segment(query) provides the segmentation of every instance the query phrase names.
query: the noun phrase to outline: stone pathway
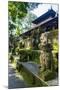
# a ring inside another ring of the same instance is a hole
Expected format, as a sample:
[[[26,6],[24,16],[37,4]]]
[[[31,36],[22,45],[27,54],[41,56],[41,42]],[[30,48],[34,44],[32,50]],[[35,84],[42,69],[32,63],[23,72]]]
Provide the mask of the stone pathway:
[[[25,62],[27,63],[23,62],[22,61],[22,65],[27,69],[34,74],[38,75],[39,70],[38,65],[32,62]]]
[[[13,69],[11,65],[9,64],[8,77],[9,80],[8,83],[9,86],[8,87],[9,89],[18,88],[26,88],[27,86],[24,80],[23,81],[23,77],[19,74],[20,78],[18,77],[16,76],[18,76],[15,71],[17,70]],[[29,71],[34,72],[32,73],[38,75],[38,70],[39,72],[38,65],[30,62],[24,63],[22,61],[23,66],[29,70]],[[49,86],[57,86],[58,84],[58,78],[51,80],[47,82]]]
[[[38,77],[39,68],[38,70],[38,65],[30,62],[26,62],[28,63],[22,63],[25,67],[26,68],[30,71],[34,73],[32,74],[36,74]],[[55,79],[48,81],[47,82],[49,86],[58,86],[58,77],[55,78]]]
[[[22,88],[26,88],[27,86],[25,82],[22,78],[23,77],[20,78],[16,76],[16,71],[15,73],[16,70],[12,68],[12,67],[9,63],[8,70],[8,87],[9,89]]]

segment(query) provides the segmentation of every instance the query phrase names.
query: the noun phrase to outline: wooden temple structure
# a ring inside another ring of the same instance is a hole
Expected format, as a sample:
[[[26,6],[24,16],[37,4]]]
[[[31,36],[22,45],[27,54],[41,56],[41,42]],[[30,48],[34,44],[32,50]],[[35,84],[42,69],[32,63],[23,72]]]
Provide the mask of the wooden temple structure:
[[[28,50],[35,51],[39,52],[39,56],[38,57],[39,57],[40,71],[40,77],[38,74],[39,78],[43,78],[42,79],[47,81],[54,78],[56,75],[55,71],[56,73],[56,71],[54,63],[54,59],[53,55],[54,57],[53,53],[54,49],[53,48],[53,44],[54,40],[56,40],[58,44],[58,14],[52,9],[49,10],[41,16],[36,19],[33,21],[32,20],[33,25],[31,29],[28,31],[24,33],[22,33],[18,39],[19,43],[20,53],[19,51],[20,58],[19,60],[24,63],[25,62],[25,63],[29,62],[31,60],[32,62],[31,57],[33,57],[34,55],[34,59],[35,61],[34,51],[31,56],[27,55],[28,56],[23,56],[25,51],[22,52],[24,53],[21,53],[21,50],[26,50],[28,53]],[[23,61],[24,60],[26,60],[23,58],[26,58],[27,62],[26,61]],[[59,51],[55,52],[58,53],[58,52]],[[22,61],[21,61],[21,59],[22,57]],[[24,65],[23,66],[25,69]],[[35,58],[37,59],[37,57]],[[58,61],[58,58],[57,59]],[[30,60],[27,60],[28,59]],[[57,67],[58,69],[58,66]]]
[[[27,49],[36,50],[40,50],[40,63],[42,68],[44,69],[48,68],[52,69],[51,63],[52,65],[54,64],[52,64],[53,60],[52,61],[53,57],[52,53],[53,49],[52,45],[53,43],[53,39],[55,38],[54,35],[55,37],[54,33],[55,31],[55,35],[57,32],[56,38],[58,42],[58,32],[57,34],[58,30],[58,14],[52,9],[51,9],[49,10],[41,16],[36,19],[33,21],[32,20],[33,26],[29,31],[28,31],[22,34],[21,33],[19,40],[20,38],[20,48],[22,49],[26,48]]]
[[[57,15],[55,11],[51,9],[52,10],[49,10],[41,16],[36,19],[33,21],[32,20],[33,26],[29,31],[28,31],[20,35],[20,39],[19,37],[20,43],[23,39],[24,43],[21,44],[24,44],[23,47],[20,48],[26,47],[24,48],[28,48],[28,46],[32,47],[32,50],[36,44],[37,46],[37,50],[38,48],[38,44],[40,43],[39,39],[41,35],[41,33],[48,32],[58,29],[58,13]],[[35,49],[36,49],[36,48],[35,47]]]

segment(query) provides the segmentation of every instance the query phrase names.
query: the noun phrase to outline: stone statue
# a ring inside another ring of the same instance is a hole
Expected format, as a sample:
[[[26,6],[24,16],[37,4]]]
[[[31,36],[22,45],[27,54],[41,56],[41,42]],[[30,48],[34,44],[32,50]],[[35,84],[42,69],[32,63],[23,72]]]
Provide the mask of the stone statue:
[[[52,53],[51,50],[52,52],[52,47],[50,43],[48,42],[49,38],[49,34],[45,32],[46,33],[42,33],[40,37],[40,46],[39,44],[40,52],[40,59],[41,71],[45,71],[46,69],[50,69],[51,70],[52,63],[53,59]]]

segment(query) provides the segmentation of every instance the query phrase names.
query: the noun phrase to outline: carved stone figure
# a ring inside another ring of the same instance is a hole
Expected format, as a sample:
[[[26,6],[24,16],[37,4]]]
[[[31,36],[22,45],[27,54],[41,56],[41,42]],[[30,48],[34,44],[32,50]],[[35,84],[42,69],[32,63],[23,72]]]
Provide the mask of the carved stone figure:
[[[43,71],[47,69],[50,69],[51,70],[53,58],[51,50],[52,50],[52,46],[51,45],[48,41],[49,37],[48,39],[49,34],[45,32],[46,33],[42,33],[40,37],[40,47],[39,45],[40,49],[40,59],[41,71]]]

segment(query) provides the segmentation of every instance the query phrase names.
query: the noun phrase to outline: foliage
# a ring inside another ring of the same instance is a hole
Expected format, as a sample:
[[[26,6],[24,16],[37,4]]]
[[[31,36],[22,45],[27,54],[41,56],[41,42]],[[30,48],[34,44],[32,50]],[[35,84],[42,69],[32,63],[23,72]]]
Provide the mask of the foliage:
[[[20,35],[22,30],[18,28],[20,27],[19,26],[17,27],[16,28],[16,34],[14,35],[19,36]]]
[[[8,4],[8,10],[9,20],[10,18],[13,22],[17,22],[18,20],[19,19],[23,19],[21,18],[25,17],[28,12],[29,11],[37,7],[38,5],[38,3],[34,3],[22,2],[9,1]]]
[[[23,1],[23,3],[19,2],[16,2],[12,1],[14,2],[10,1],[8,3],[8,9],[9,13],[8,11],[9,15],[10,17],[11,15],[12,21],[15,21],[17,16],[17,18],[22,18],[25,16],[26,16],[28,3],[24,3]]]
[[[55,53],[58,52],[58,43],[57,39],[54,39],[53,44],[53,49]]]
[[[31,9],[33,9],[38,6],[38,3],[35,4],[35,3],[28,3],[28,2],[15,2],[15,1],[10,1],[8,2],[8,23],[9,23],[9,47],[11,48],[12,46],[14,46],[14,37],[18,37],[20,34],[23,33],[24,30],[28,30],[28,28],[30,28],[30,24],[33,19],[33,18],[36,18],[33,14],[29,14],[29,15],[27,15],[28,11],[30,11]],[[24,19],[25,17],[27,15],[26,19]],[[29,16],[32,17],[29,19]],[[32,19],[30,20],[30,19]],[[29,19],[29,20],[28,19]],[[11,50],[10,50],[11,51]]]
[[[40,76],[43,80],[48,81],[55,78],[56,76],[56,72],[52,72],[52,71],[48,69],[45,71],[40,73]]]
[[[28,11],[27,15],[25,15],[27,16],[23,18],[21,22],[22,24],[23,30],[28,31],[30,28],[31,30],[32,25],[32,21],[36,19],[38,17],[32,13]]]
[[[25,49],[19,51],[20,60],[19,58],[20,63],[21,62],[34,61],[35,63],[39,63],[39,59],[40,53],[38,51],[32,50],[25,50],[27,49],[23,50]]]
[[[56,53],[57,53],[59,48],[57,47],[59,47],[58,44],[58,30],[56,29],[55,28],[52,32],[52,29],[50,33],[52,33],[49,35],[52,35],[48,37],[51,37],[52,41],[53,52]]]
[[[21,28],[19,27],[18,20],[21,19],[26,16],[27,12],[28,3],[21,2],[9,1],[8,4],[8,14],[9,24],[9,28],[10,36],[12,31],[12,36],[14,32],[16,31],[16,32],[17,37],[20,33],[19,30],[19,28],[21,32]],[[15,31],[13,30],[15,29]]]

